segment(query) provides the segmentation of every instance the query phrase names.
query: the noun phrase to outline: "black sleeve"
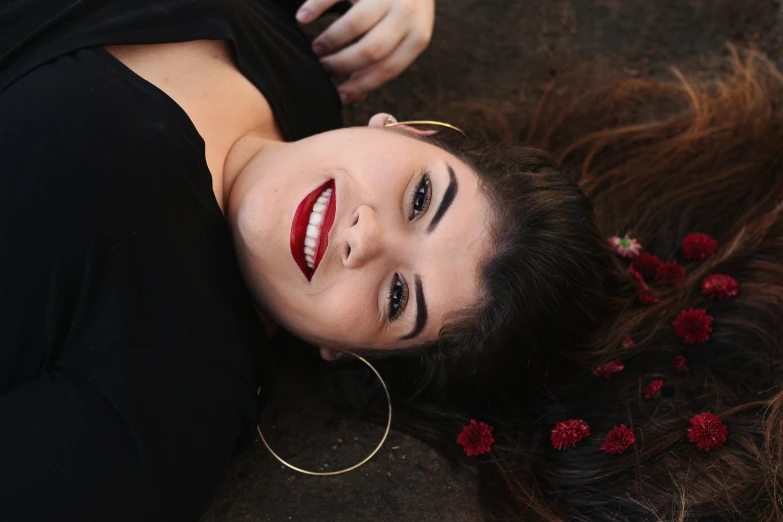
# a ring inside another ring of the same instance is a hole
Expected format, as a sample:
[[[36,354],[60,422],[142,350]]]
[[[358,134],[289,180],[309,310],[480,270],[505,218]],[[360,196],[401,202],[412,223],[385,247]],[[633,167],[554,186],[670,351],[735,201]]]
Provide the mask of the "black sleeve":
[[[82,522],[197,521],[209,504],[242,428],[234,379],[202,363],[176,354],[147,347],[118,347],[96,356],[90,368],[79,371],[80,360],[69,362],[0,396],[0,519],[4,522]]]

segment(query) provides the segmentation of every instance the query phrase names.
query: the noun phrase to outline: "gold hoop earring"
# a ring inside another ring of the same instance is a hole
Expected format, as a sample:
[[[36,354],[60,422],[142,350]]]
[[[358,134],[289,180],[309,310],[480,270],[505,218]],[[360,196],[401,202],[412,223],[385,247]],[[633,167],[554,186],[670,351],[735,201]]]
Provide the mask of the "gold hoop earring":
[[[392,415],[392,406],[389,391],[383,379],[378,372],[367,360],[360,356],[351,352],[345,351],[365,364],[366,364],[379,379],[383,387],[388,403],[388,418],[386,428],[383,437],[375,449],[364,459],[360,462],[347,468],[340,470],[325,472],[317,472],[305,470],[297,467],[285,461],[269,446],[262,433],[260,427],[260,422],[257,426],[257,431],[263,444],[272,455],[276,459],[285,466],[293,470],[307,475],[316,476],[333,476],[349,472],[363,465],[376,455],[383,445],[387,438],[390,431]]]
[[[431,120],[408,120],[410,121],[392,122],[386,122],[383,127],[409,126],[414,125],[431,125],[438,126],[450,129],[459,132],[463,137],[467,138],[467,134],[459,128],[451,124],[443,122]]]

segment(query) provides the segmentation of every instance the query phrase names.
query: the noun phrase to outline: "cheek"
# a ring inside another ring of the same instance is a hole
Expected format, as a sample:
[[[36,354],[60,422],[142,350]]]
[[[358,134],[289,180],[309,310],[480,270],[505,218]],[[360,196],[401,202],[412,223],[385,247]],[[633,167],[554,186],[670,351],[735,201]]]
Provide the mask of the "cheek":
[[[348,347],[364,347],[376,337],[378,332],[378,308],[377,289],[358,278],[341,278],[326,291],[316,296],[312,296],[313,309],[307,320],[310,326],[316,328],[312,333],[325,341],[337,344],[341,343]]]

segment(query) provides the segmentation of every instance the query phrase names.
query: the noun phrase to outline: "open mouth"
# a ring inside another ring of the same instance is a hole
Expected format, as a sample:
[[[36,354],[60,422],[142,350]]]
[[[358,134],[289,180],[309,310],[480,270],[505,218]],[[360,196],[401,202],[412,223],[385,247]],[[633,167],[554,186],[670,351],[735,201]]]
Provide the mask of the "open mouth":
[[[309,282],[311,280],[326,250],[328,243],[328,235],[334,221],[336,208],[336,197],[334,189],[334,180],[329,180],[306,196],[298,206],[293,219],[290,238],[290,245],[293,258]]]

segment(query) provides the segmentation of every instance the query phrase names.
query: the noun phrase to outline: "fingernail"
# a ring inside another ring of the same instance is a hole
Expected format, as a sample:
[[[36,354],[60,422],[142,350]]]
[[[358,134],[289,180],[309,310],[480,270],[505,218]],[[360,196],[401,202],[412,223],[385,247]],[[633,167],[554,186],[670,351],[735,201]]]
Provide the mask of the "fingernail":
[[[298,22],[303,23],[307,23],[310,19],[310,13],[307,9],[303,8],[296,13],[296,18]]]
[[[346,93],[341,93],[343,92],[339,93],[339,96],[341,100],[342,104],[344,104],[348,103],[349,97]]]
[[[324,45],[320,43],[314,43],[312,48],[314,53],[319,56],[323,54],[324,54],[325,50],[326,50]]]

